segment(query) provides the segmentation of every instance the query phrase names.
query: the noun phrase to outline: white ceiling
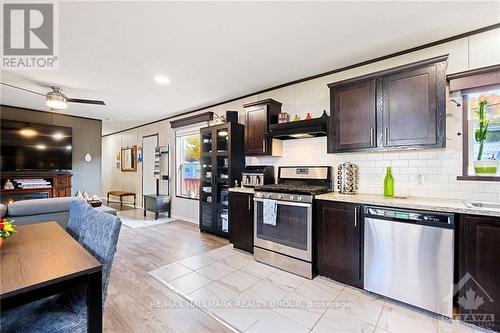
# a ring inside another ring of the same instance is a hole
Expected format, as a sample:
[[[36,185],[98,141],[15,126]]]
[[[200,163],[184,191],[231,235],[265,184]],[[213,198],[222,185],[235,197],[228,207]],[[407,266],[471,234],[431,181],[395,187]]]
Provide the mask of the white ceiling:
[[[142,124],[298,79],[374,58],[500,22],[499,1],[417,2],[200,2],[60,2],[60,62],[58,71],[2,71],[2,81],[46,93],[51,85],[60,85],[71,98],[103,99],[107,106],[72,104],[63,112],[68,114],[103,119],[103,133],[108,133]],[[45,110],[43,97],[1,86],[2,104]],[[153,77],[158,74],[165,74],[172,80],[169,85],[161,86],[154,82]]]

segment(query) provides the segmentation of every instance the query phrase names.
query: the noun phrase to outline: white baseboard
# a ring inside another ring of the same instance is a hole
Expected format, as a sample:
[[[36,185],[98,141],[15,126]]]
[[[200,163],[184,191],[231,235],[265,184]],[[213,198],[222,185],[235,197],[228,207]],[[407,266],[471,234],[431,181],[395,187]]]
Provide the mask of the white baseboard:
[[[198,219],[194,219],[177,215],[173,215],[172,213],[171,217],[174,218],[181,220],[198,225],[199,223]]]

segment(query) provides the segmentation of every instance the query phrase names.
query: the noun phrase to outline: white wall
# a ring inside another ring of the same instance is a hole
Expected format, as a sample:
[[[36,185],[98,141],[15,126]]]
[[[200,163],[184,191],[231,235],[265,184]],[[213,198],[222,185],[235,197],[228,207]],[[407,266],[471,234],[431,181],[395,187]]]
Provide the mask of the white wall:
[[[462,130],[461,108],[457,108],[454,103],[447,102],[447,149],[431,149],[400,152],[344,154],[326,154],[326,137],[318,138],[283,141],[283,157],[249,157],[245,160],[248,164],[301,165],[328,165],[335,166],[347,160],[358,164],[360,171],[360,193],[382,193],[386,166],[392,166],[396,183],[395,187],[396,193],[414,196],[425,196],[496,201],[500,200],[500,183],[457,181],[456,177],[461,174],[461,138],[455,134]],[[282,110],[292,115],[297,114],[304,118],[309,111],[316,118],[326,109],[329,114],[329,91],[326,84],[442,55],[449,54],[447,74],[500,63],[500,29],[490,31],[397,57],[267,92],[198,112],[212,111],[221,115],[227,110],[239,111],[239,121],[244,124],[244,113],[243,104],[268,98],[272,98],[283,103]],[[114,168],[113,164],[120,147],[124,145],[140,144],[143,135],[158,133],[162,145],[169,144],[175,157],[175,133],[170,127],[170,120],[160,122],[103,138],[103,194],[110,189],[130,190],[140,194],[142,173],[140,164],[137,173],[124,173]],[[190,221],[198,221],[198,201],[173,197],[172,208],[172,215]],[[419,174],[424,176],[424,184],[418,185],[415,180]],[[172,169],[171,194],[175,187],[175,175]],[[173,167],[176,162],[172,159]]]

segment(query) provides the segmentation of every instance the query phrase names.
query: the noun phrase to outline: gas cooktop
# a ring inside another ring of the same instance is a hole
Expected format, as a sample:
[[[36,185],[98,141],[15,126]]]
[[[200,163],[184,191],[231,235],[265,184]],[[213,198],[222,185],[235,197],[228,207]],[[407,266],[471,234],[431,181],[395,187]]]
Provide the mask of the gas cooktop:
[[[268,185],[256,186],[255,191],[274,192],[288,193],[299,194],[316,195],[329,192],[330,188],[327,186],[301,184],[272,184]]]

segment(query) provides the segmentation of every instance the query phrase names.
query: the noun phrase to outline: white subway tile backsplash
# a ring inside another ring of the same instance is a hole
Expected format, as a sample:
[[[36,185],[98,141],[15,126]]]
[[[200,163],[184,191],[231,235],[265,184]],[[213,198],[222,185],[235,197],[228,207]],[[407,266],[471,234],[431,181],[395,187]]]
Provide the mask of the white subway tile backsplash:
[[[456,167],[461,165],[462,161],[461,159],[452,158],[450,159],[445,159],[445,162],[446,160],[448,166],[456,166]]]
[[[395,160],[391,162],[392,166],[393,167],[408,167],[409,161],[407,160]]]
[[[399,175],[400,173],[400,169],[398,168],[391,168],[391,174],[395,175]],[[386,171],[385,172],[386,174]]]
[[[498,199],[498,194],[494,193],[487,193],[476,192],[472,193],[472,199],[475,200],[487,201],[496,202]]]
[[[431,167],[443,167],[448,165],[447,162],[447,160],[443,159],[435,159],[433,160],[428,160],[428,166]]]
[[[427,160],[423,159],[425,160],[409,160],[409,166],[412,167],[418,167],[427,166],[428,164]]]
[[[408,182],[409,180],[409,176],[407,175],[395,175],[395,181],[400,182]]]
[[[438,152],[438,158],[441,159],[447,160],[452,159],[461,159],[462,153],[461,151],[453,150],[448,150],[446,151]]]
[[[401,174],[409,174],[407,175],[416,174],[418,172],[418,168],[414,167],[404,167],[399,169],[401,169]]]
[[[428,177],[428,181],[431,182],[444,183],[448,182],[448,176],[446,175],[429,175]]]
[[[426,167],[419,167],[418,169],[418,173],[424,175],[430,175],[435,173],[435,169],[434,168]]]
[[[368,160],[383,160],[384,158],[383,154],[379,153],[370,153],[368,156]]]
[[[451,199],[468,200],[472,199],[472,192],[466,192],[454,191],[450,191],[449,193]]]
[[[409,192],[409,196],[416,197],[427,197],[428,195],[428,191],[423,189],[410,189]]]
[[[491,193],[500,193],[500,184],[496,182],[494,183],[488,183],[484,184],[484,192]]]
[[[438,152],[436,151],[421,151],[423,152],[418,152],[418,158],[421,159],[437,159],[438,157]]]
[[[482,192],[483,190],[484,185],[482,183],[472,182],[461,182],[460,185],[460,191],[477,192]]]
[[[400,155],[400,159],[410,160],[417,159],[418,159],[418,152],[401,152]]]
[[[448,191],[436,190],[431,190],[429,191],[427,196],[433,198],[447,198],[449,197],[449,193]]]
[[[391,161],[389,160],[382,160],[380,161],[376,161],[376,166],[379,167],[387,167],[391,166]]]
[[[386,160],[396,160],[400,158],[400,154],[396,152],[391,152],[389,153],[384,153],[383,155],[383,159]]]

